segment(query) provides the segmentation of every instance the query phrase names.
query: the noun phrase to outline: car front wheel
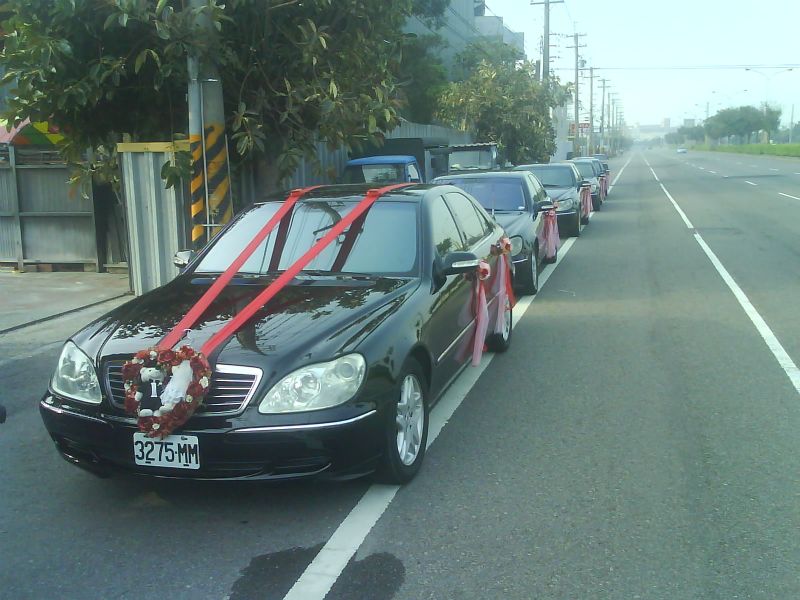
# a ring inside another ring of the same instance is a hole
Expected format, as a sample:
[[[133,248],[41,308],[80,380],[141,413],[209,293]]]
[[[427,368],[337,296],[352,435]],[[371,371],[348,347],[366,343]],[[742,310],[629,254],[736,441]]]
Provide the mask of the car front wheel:
[[[428,417],[427,382],[422,368],[416,360],[409,359],[400,375],[399,384],[389,411],[389,421],[387,425],[384,454],[378,474],[379,479],[387,483],[402,484],[409,482],[417,474],[422,464],[426,449],[428,430]]]
[[[520,288],[523,293],[531,295],[538,293],[538,253],[535,249],[529,256],[527,260],[521,265],[521,283]]]

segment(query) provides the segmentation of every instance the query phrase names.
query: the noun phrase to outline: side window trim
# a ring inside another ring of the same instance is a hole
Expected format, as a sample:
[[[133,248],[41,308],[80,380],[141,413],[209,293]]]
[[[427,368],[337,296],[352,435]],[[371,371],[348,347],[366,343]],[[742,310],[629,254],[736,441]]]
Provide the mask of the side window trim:
[[[457,195],[461,196],[475,209],[475,206],[472,200],[464,194],[460,192],[449,192],[444,195],[444,199],[451,213],[462,236],[462,241],[467,249],[469,251],[483,244],[492,234],[483,229],[483,236],[471,244],[468,244],[466,234],[460,221],[447,200],[447,196],[452,195]],[[475,211],[477,217],[481,216]]]
[[[465,236],[456,217],[443,194],[440,194],[433,199],[432,203],[440,202],[444,206],[452,221],[458,235],[462,248],[466,248],[468,247]],[[435,243],[435,239],[432,239],[434,250],[439,257],[443,256],[439,251]],[[433,224],[431,221],[431,233],[433,233]]]

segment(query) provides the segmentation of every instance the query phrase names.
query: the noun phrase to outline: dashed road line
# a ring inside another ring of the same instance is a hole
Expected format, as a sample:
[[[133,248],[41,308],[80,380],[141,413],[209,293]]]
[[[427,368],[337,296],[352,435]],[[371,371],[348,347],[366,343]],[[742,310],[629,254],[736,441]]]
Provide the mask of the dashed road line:
[[[797,200],[800,200],[800,197],[795,196],[788,194],[780,192],[779,191],[779,195],[789,198]]]
[[[800,394],[800,370],[788,354],[771,329],[755,308],[749,299],[699,233],[695,229],[693,236],[713,265],[744,311],[753,324],[780,366],[784,371],[798,394]],[[685,214],[663,184],[660,184],[662,189],[688,227],[694,229]]]
[[[769,170],[771,171],[775,171],[776,172],[780,170],[776,168],[771,168]]]
[[[707,171],[711,174],[717,174],[717,172],[712,170]]]
[[[633,157],[632,155],[626,162],[620,170],[619,172],[614,179],[609,188],[609,192],[611,192],[624,171],[625,169],[630,163]]]
[[[745,180],[745,184],[746,183],[752,186],[756,186],[759,185],[755,183],[748,180]]]

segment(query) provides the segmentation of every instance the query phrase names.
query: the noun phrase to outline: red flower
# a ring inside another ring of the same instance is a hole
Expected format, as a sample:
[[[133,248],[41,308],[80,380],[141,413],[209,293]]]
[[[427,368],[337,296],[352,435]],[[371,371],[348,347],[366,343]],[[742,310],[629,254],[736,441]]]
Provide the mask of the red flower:
[[[123,380],[134,380],[139,377],[142,366],[142,364],[134,363],[130,362],[126,362],[122,368],[121,373]]]
[[[172,364],[176,357],[176,353],[171,350],[163,350],[159,352],[158,359],[158,363],[168,364]]]
[[[208,368],[208,363],[201,355],[196,355],[191,358],[190,363],[192,370],[196,375],[204,371]]]
[[[205,391],[203,387],[197,382],[192,382],[188,387],[187,394],[192,396],[194,398],[198,398],[204,395]]]
[[[181,353],[185,359],[189,359],[195,356],[195,351],[190,347],[186,345],[180,347],[179,351],[180,355]]]
[[[150,350],[143,350],[136,353],[135,358],[142,360],[144,360],[149,359],[150,355]]]

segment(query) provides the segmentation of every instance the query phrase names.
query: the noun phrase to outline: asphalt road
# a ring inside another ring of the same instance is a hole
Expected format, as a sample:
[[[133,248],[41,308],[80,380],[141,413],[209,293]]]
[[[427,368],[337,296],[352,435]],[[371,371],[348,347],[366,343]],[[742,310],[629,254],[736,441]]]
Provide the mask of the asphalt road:
[[[472,386],[469,372],[451,395],[464,399],[431,447],[419,477],[398,492],[362,542],[326,597],[330,600],[372,599],[585,598],[708,599],[800,598],[800,395],[759,332],[696,239],[699,234],[796,365],[800,362],[800,319],[797,315],[800,260],[800,195],[800,161],[732,155],[648,151],[633,154],[610,199],[561,260],[516,327],[511,352],[495,357]],[[161,482],[133,479],[100,480],[71,467],[58,458],[40,423],[36,406],[58,352],[58,341],[91,316],[84,314],[0,339],[0,401],[9,408],[9,421],[0,427],[0,598],[107,598],[280,599],[288,592],[370,487],[370,482],[244,485]],[[693,226],[688,227],[659,184],[663,184]]]

